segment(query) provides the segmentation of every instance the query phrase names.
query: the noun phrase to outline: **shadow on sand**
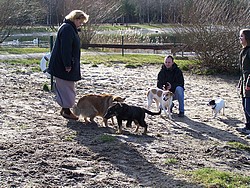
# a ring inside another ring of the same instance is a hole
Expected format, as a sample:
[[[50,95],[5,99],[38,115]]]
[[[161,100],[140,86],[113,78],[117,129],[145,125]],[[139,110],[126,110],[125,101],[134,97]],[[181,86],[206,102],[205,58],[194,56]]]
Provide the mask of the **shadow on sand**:
[[[245,144],[250,144],[244,139],[243,139],[236,135],[228,131],[222,130],[211,126],[207,124],[202,122],[196,121],[185,116],[184,118],[178,118],[177,121],[169,121],[173,126],[174,128],[181,129],[181,131],[185,131],[186,132],[191,136],[197,139],[205,140],[213,138],[216,139],[223,141],[234,142],[232,141],[239,142]],[[236,127],[236,123],[237,124],[243,123],[242,122],[236,119],[229,118],[231,119],[225,118],[227,119],[219,119],[219,121],[220,121],[228,125],[228,126],[232,126]],[[187,126],[185,127],[178,122],[184,122]],[[213,122],[216,123],[217,119]]]
[[[177,180],[174,176],[166,174],[165,172],[146,159],[139,151],[148,146],[146,144],[153,142],[156,138],[151,136],[145,135],[141,135],[131,134],[126,132],[122,135],[114,134],[115,130],[109,127],[98,127],[97,125],[87,124],[87,125],[81,122],[77,122],[69,121],[67,126],[71,129],[77,131],[77,136],[76,140],[81,144],[88,148],[95,153],[95,159],[98,163],[107,162],[111,163],[119,173],[125,174],[126,177],[135,178],[134,182],[129,187],[172,187],[202,187],[202,186],[194,184],[189,183],[185,181]],[[116,138],[111,142],[105,142],[100,138],[104,135],[109,135]],[[119,177],[117,177],[117,181],[119,181]],[[109,182],[107,186],[110,186]]]

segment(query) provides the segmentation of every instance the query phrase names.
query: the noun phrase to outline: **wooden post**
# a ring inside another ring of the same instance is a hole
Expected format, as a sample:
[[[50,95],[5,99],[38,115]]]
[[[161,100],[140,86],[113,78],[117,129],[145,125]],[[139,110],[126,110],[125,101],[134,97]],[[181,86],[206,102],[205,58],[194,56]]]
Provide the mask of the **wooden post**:
[[[176,46],[176,39],[174,35],[173,39],[174,45],[174,49]],[[176,51],[174,51],[173,56],[176,56]]]
[[[122,36],[122,56],[124,56],[124,36]]]

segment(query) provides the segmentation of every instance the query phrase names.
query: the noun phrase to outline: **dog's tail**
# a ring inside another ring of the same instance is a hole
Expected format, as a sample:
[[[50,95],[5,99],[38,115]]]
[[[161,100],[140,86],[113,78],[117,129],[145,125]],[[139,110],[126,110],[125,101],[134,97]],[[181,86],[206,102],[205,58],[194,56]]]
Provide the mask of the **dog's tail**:
[[[144,112],[150,115],[160,115],[161,113],[161,109],[162,111],[161,107],[159,112],[152,112],[146,109],[143,109],[146,111]]]

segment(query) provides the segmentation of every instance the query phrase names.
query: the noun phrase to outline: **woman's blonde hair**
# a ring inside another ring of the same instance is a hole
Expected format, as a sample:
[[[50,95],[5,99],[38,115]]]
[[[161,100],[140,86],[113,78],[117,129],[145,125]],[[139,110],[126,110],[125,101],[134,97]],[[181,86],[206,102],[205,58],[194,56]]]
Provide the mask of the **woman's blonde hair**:
[[[88,15],[84,12],[80,10],[74,10],[70,12],[65,18],[66,19],[73,21],[77,19],[79,19],[83,21],[85,23],[88,21],[89,17],[89,15]]]

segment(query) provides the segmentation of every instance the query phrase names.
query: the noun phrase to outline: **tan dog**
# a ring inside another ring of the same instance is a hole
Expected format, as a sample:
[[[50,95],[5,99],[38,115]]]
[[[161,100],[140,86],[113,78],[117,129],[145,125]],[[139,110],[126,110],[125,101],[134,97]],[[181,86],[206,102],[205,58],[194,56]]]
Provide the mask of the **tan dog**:
[[[95,123],[94,118],[97,116],[99,116],[103,118],[103,119],[103,122],[106,127],[107,125],[107,120],[104,116],[108,108],[117,102],[124,102],[125,98],[118,97],[108,94],[99,94],[101,95],[93,94],[87,94],[80,98],[77,104],[73,107],[73,111],[77,116],[81,116],[80,115],[84,117],[85,122],[89,122],[87,118],[89,117],[90,118],[90,122]],[[112,118],[112,122],[114,125],[114,122]]]
[[[163,90],[158,88],[153,88],[148,90],[147,95],[148,109],[149,109],[153,101],[153,99],[156,103],[156,104],[158,111],[161,107],[162,108],[166,116],[168,116],[171,120],[173,119],[170,111],[173,99],[174,94],[171,91],[167,90]],[[167,108],[168,112],[167,114],[166,110]]]

